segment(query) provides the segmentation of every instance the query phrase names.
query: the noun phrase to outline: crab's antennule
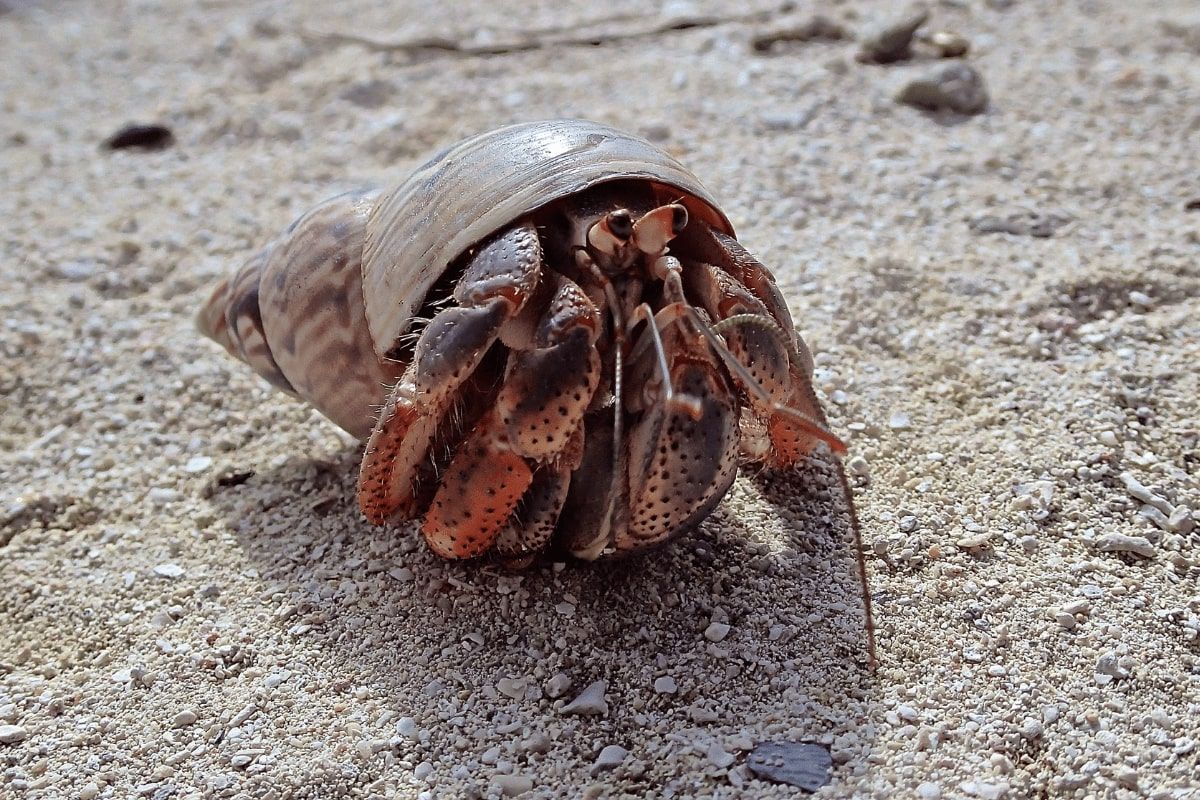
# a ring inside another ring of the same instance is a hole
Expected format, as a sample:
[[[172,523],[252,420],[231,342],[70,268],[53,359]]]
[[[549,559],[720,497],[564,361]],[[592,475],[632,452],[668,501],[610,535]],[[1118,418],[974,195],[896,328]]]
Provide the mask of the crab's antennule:
[[[633,242],[642,253],[656,257],[662,254],[670,241],[682,232],[688,223],[688,212],[682,204],[674,203],[657,208],[645,214],[633,226]]]
[[[589,228],[587,234],[587,244],[601,254],[608,256],[614,256],[629,239],[633,233],[634,225],[630,213],[624,209],[618,209],[607,214]]]

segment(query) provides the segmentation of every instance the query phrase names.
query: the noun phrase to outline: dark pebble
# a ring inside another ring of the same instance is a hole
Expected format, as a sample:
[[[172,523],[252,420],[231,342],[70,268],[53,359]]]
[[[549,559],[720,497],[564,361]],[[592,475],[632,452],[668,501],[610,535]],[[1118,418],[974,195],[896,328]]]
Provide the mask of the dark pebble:
[[[746,764],[754,775],[762,779],[794,786],[813,793],[831,780],[832,759],[829,750],[824,746],[806,743],[779,741],[758,744],[750,753]]]
[[[973,115],[983,112],[988,104],[988,96],[981,74],[968,64],[956,63],[944,67],[930,76],[912,81],[903,88],[896,98],[898,102],[930,111],[952,111],[960,114]]]
[[[1002,233],[1039,238],[1047,238],[1053,236],[1055,232],[1072,220],[1068,215],[1056,212],[1016,211],[1004,215],[988,214],[977,217],[969,221],[968,225],[972,231],[978,234]]]
[[[162,150],[174,144],[174,137],[170,129],[162,125],[153,124],[149,125],[135,125],[125,126],[105,140],[103,146],[109,150],[131,149],[154,150]]]

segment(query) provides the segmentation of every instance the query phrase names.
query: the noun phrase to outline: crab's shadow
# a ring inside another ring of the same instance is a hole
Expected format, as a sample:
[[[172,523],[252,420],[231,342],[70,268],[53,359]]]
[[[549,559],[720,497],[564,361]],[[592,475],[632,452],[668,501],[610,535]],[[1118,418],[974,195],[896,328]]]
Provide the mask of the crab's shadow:
[[[788,474],[739,479],[719,509],[695,531],[659,550],[614,562],[542,563],[518,574],[487,562],[448,563],[428,553],[413,525],[381,530],[363,523],[353,500],[358,452],[346,451],[322,460],[292,459],[237,486],[216,486],[210,501],[224,516],[264,582],[289,594],[297,615],[281,622],[278,635],[316,638],[324,657],[321,668],[376,687],[406,716],[429,717],[450,702],[497,724],[594,736],[631,746],[646,739],[651,721],[667,719],[677,735],[703,741],[737,732],[756,740],[785,737],[826,740],[860,724],[875,687],[869,667],[863,605],[846,497],[833,460],[819,456]],[[559,707],[597,679],[606,681],[610,712],[602,717],[563,716]],[[555,700],[552,676],[569,677],[571,688]],[[448,746],[461,733],[448,727],[434,735]],[[842,769],[845,776],[865,770],[865,750],[859,763]]]

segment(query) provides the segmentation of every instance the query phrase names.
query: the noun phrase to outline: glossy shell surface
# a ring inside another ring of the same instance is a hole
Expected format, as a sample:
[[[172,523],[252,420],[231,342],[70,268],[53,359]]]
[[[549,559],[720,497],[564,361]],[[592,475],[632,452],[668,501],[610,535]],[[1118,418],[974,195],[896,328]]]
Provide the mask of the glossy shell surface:
[[[537,209],[598,184],[618,180],[643,179],[680,191],[681,201],[695,217],[732,236],[733,228],[701,181],[671,155],[646,140],[599,123],[579,120],[549,120],[509,126],[469,138],[437,154],[378,202],[369,220],[363,258],[363,290],[367,321],[378,353],[387,353],[409,326],[429,291],[451,262],[477,243]]]

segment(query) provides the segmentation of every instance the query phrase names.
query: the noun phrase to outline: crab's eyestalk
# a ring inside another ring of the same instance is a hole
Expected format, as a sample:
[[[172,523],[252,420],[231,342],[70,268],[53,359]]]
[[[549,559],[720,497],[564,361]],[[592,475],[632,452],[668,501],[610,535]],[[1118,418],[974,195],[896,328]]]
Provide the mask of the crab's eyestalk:
[[[665,252],[667,244],[684,230],[688,223],[688,212],[682,204],[669,204],[655,209],[646,214],[633,226],[632,239],[638,250],[653,260]]]
[[[591,226],[587,235],[588,245],[602,255],[611,258],[616,258],[628,242],[634,231],[634,223],[631,213],[625,209],[618,209],[607,214]]]

